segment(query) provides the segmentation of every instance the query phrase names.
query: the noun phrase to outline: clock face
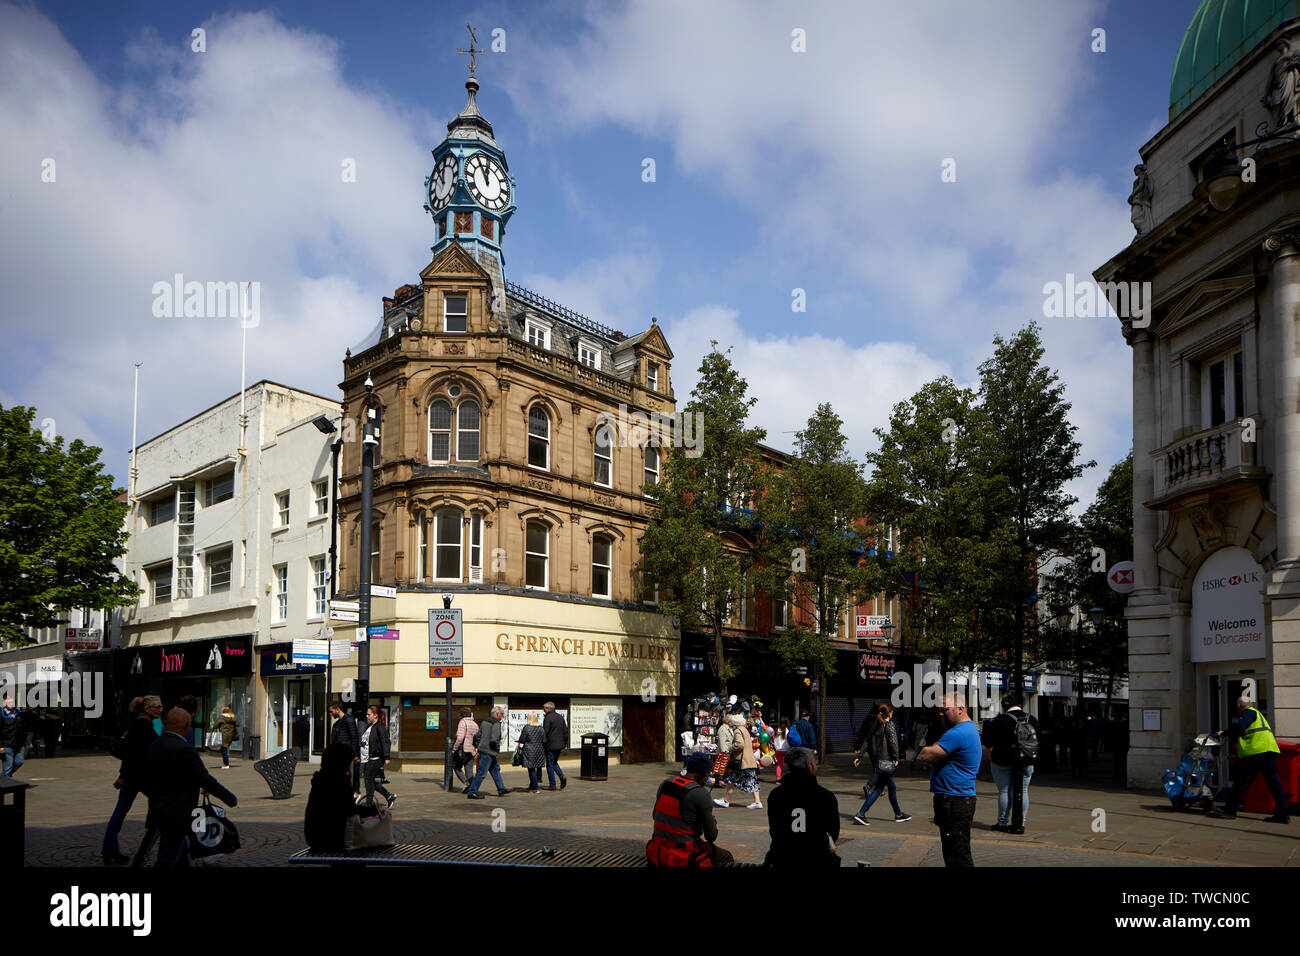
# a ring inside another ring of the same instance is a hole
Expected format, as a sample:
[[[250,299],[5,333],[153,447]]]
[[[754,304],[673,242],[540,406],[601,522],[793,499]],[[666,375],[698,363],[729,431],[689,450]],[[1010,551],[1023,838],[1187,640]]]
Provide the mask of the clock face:
[[[467,160],[465,166],[465,180],[474,199],[483,207],[492,211],[500,211],[510,203],[510,186],[504,170],[493,158],[477,152]]]
[[[455,184],[457,160],[454,156],[448,155],[436,167],[430,179],[429,190],[429,205],[432,212],[437,212],[447,205],[451,196]]]

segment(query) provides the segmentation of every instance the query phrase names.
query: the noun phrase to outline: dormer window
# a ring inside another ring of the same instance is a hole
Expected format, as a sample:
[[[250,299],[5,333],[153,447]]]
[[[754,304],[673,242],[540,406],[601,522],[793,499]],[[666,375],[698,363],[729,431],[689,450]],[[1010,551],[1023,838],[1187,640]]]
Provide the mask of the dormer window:
[[[551,328],[532,318],[528,318],[526,325],[526,336],[529,343],[538,348],[549,350]]]
[[[601,354],[599,348],[593,344],[584,340],[579,340],[578,349],[578,359],[579,363],[598,370],[600,369],[600,358]]]
[[[444,332],[467,332],[467,295],[445,295],[444,300]]]
[[[658,364],[653,362],[647,362],[646,383],[648,390],[658,392]]]

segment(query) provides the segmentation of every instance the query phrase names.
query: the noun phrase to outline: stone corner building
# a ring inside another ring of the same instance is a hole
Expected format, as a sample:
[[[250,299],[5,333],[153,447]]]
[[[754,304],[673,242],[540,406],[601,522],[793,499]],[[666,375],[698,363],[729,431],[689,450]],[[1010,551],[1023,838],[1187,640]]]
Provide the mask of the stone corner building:
[[[1281,738],[1300,740],[1300,363],[1296,326],[1300,304],[1300,143],[1294,130],[1300,86],[1300,1],[1204,0],[1188,28],[1175,61],[1168,124],[1143,146],[1131,203],[1137,234],[1130,245],[1095,272],[1098,282],[1151,283],[1150,315],[1129,318],[1111,293],[1133,356],[1135,583],[1128,605],[1132,722],[1130,783],[1151,786],[1176,762],[1193,734],[1224,727],[1243,688],[1254,691]]]
[[[371,642],[371,695],[395,715],[396,747],[407,767],[442,757],[444,745],[443,680],[429,677],[427,615],[449,593],[465,619],[465,676],[454,680],[454,707],[469,706],[479,720],[495,704],[507,707],[513,736],[525,713],[552,699],[568,715],[574,747],[584,731],[606,732],[625,760],[661,760],[672,757],[674,703],[680,675],[680,636],[636,580],[637,547],[650,513],[643,486],[658,480],[662,450],[625,442],[626,432],[600,423],[631,413],[674,415],[669,346],[654,320],[639,334],[627,336],[506,280],[502,241],[516,201],[506,159],[476,103],[477,82],[470,77],[466,109],[448,124],[448,137],[436,147],[425,196],[436,240],[417,284],[404,285],[385,300],[377,342],[344,360],[344,437],[359,439],[368,377],[381,435],[374,477],[372,582],[396,588],[396,598],[374,598],[371,619],[399,632],[401,638]],[[361,441],[347,440],[341,460],[339,597],[356,597],[359,581]],[[355,671],[355,656],[335,669],[334,688]],[[333,625],[341,637],[356,625],[339,621]]]

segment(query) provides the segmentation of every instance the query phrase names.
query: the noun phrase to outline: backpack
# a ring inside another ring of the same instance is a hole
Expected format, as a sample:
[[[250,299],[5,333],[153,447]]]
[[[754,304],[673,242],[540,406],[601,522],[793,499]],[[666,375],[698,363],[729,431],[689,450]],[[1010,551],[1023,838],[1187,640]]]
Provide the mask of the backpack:
[[[804,746],[801,736],[793,725],[787,732],[786,737],[788,742],[791,747],[800,747]]]
[[[1035,759],[1039,748],[1039,742],[1037,732],[1027,715],[1020,716],[1012,714],[1016,722],[1015,731],[1015,747],[1022,760],[1031,761]]]

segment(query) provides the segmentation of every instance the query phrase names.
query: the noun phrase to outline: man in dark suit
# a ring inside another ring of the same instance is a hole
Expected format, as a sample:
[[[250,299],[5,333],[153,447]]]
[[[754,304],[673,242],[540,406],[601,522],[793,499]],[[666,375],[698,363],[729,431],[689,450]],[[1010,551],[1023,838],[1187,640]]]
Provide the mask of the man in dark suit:
[[[352,768],[350,772],[354,794],[359,793],[361,736],[359,726],[355,718],[346,712],[342,702],[336,698],[330,702],[328,710],[335,722],[331,731],[330,743],[345,743],[352,751]]]
[[[237,806],[237,797],[213,777],[205,767],[198,752],[189,742],[191,714],[178,706],[167,714],[162,736],[148,747],[145,760],[144,791],[149,798],[148,825],[158,831],[160,843],[156,867],[189,866],[188,837],[201,788],[231,807]]]
[[[555,791],[557,775],[560,782],[560,789],[567,787],[567,778],[559,765],[559,756],[568,747],[569,731],[566,721],[557,711],[554,703],[549,701],[544,704],[543,732],[549,786],[543,789]]]

